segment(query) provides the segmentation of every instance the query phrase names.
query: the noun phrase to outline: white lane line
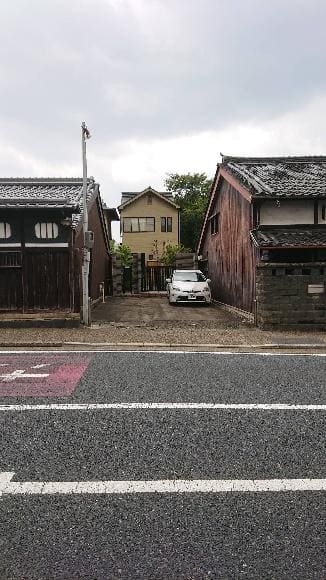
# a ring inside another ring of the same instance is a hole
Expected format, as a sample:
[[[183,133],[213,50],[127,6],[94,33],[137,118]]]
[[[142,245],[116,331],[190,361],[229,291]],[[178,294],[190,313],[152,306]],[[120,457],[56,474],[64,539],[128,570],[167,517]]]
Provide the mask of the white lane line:
[[[280,479],[258,480],[154,480],[92,481],[71,482],[67,481],[59,482],[16,482],[8,481],[8,475],[15,475],[5,473],[6,481],[2,487],[2,495],[53,495],[58,494],[62,495],[83,494],[128,494],[151,493],[215,493],[238,492],[293,492],[326,491],[326,479]]]
[[[10,373],[0,374],[0,381],[7,382],[11,382],[17,380],[15,379],[36,378],[45,378],[49,376],[49,374],[42,373],[33,374],[35,373],[28,373],[24,370],[22,369],[18,369],[16,370],[15,370]]]
[[[187,403],[169,402],[127,402],[125,403],[63,403],[41,404],[4,404],[0,405],[0,411],[50,411],[54,410],[63,411],[70,411],[111,410],[128,409],[132,410],[141,409],[150,409],[192,410],[240,410],[267,411],[271,410],[308,411],[326,411],[326,404],[288,404],[278,403],[274,404],[262,403],[243,403],[238,404],[218,403],[203,403],[191,402]]]
[[[4,490],[8,485],[15,474],[14,472],[0,472],[0,498]]]
[[[268,356],[275,357],[326,357],[326,353],[300,353],[292,352],[288,353],[280,352],[274,352],[228,351],[218,351],[186,350],[177,350],[172,348],[169,350],[145,349],[139,350],[121,350],[113,349],[99,350],[97,349],[71,350],[4,350],[0,351],[0,355],[16,354],[27,354],[36,356],[40,354],[84,354],[89,353],[102,354],[108,353],[112,354],[116,353],[121,354],[131,354],[131,353],[140,355],[149,354],[165,354],[202,355],[202,354],[214,356],[218,355],[231,356],[260,356],[264,357]],[[308,348],[308,345],[300,345],[304,348]],[[251,347],[242,347],[246,349]],[[272,348],[273,345],[268,345]]]

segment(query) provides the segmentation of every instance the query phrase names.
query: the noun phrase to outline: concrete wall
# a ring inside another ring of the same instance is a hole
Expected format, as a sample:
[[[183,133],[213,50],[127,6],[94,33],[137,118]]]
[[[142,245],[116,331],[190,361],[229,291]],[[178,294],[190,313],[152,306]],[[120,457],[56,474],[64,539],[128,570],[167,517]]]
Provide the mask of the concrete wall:
[[[297,263],[284,265],[280,264],[265,264],[257,266],[256,284],[257,292],[257,307],[256,314],[258,326],[265,329],[276,327],[311,328],[326,328],[326,268],[325,263]],[[314,290],[316,285],[324,285],[324,293],[309,293],[309,291]]]
[[[145,193],[142,197],[126,206],[121,212],[122,243],[128,245],[133,253],[145,253],[145,260],[148,261],[151,254],[156,261],[161,256],[164,251],[164,247],[169,244],[178,244],[179,238],[179,230],[178,217],[179,211],[170,204],[159,198],[154,194],[151,195],[152,203],[148,205],[148,197]],[[123,232],[123,220],[127,217],[155,217],[155,232]],[[161,217],[172,217],[172,232],[161,232]]]
[[[285,201],[281,200],[279,206],[276,205],[275,201],[263,201],[260,210],[260,225],[285,225],[308,224],[314,224],[314,201],[312,200]]]

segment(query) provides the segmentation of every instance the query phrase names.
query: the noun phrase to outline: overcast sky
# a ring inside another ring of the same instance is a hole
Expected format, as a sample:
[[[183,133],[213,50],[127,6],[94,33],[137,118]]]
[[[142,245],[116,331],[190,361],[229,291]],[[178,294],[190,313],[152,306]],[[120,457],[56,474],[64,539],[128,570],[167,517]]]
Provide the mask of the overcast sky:
[[[103,198],[111,206],[118,206],[122,190],[140,190],[149,185],[161,189],[167,172],[204,172],[213,177],[220,150],[227,155],[265,155],[326,154],[326,0],[131,0],[3,0],[0,5],[1,39],[0,64],[0,176],[81,176],[80,123],[85,120],[92,134],[88,147],[88,171],[100,184]]]

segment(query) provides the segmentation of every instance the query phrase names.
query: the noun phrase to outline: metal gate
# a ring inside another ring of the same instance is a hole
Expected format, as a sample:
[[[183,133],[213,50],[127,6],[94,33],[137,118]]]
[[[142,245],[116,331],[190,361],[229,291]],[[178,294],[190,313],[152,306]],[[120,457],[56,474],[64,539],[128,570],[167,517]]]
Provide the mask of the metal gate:
[[[123,293],[127,293],[125,292],[131,293],[132,291],[132,267],[130,266],[126,266],[122,268],[122,289]]]
[[[165,266],[147,266],[143,269],[142,276],[142,282],[141,286],[142,292],[151,291],[166,291],[166,279],[172,276],[174,269],[173,267]]]

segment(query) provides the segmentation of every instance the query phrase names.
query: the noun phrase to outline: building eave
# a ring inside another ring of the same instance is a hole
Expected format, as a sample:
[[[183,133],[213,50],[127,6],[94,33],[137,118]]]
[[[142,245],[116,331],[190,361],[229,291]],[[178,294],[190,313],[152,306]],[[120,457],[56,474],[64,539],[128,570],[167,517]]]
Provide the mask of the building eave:
[[[140,192],[134,197],[120,205],[117,209],[118,209],[120,213],[129,205],[135,202],[143,196],[148,193],[150,193],[154,195],[168,204],[172,206],[176,209],[180,209],[180,206],[179,206],[170,200],[166,198],[158,192],[150,187],[149,187],[144,190]]]

